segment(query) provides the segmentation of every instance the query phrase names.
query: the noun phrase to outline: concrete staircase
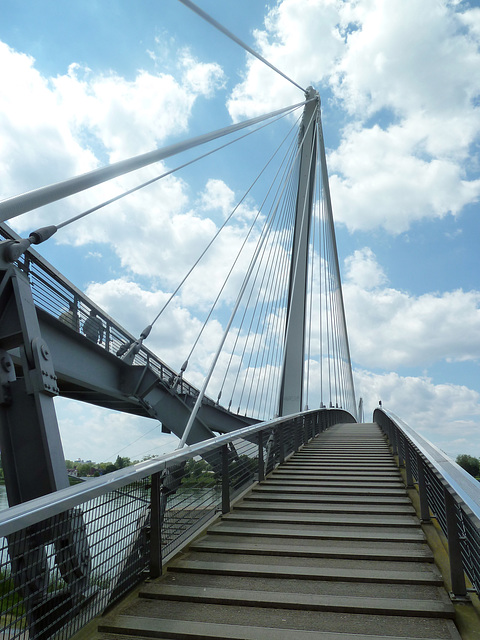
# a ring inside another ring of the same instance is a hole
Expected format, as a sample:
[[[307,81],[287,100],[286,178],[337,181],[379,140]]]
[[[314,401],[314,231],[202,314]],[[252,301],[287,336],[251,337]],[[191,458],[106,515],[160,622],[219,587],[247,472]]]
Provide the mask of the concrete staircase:
[[[96,639],[145,638],[231,640],[351,640],[460,638],[453,620],[454,609],[443,587],[443,583],[389,450],[377,426],[373,424],[342,424],[331,428],[306,446],[249,493],[234,509],[169,565],[164,576],[141,587],[136,598],[129,601],[102,620]]]

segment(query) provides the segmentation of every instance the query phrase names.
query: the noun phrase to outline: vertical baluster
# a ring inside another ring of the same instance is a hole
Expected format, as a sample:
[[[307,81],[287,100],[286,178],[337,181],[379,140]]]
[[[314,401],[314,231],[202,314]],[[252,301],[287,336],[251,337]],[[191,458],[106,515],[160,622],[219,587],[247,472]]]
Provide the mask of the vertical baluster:
[[[281,465],[284,461],[285,459],[284,436],[284,425],[282,424],[278,426],[277,430],[277,434],[279,442],[279,459]]]
[[[263,432],[260,431],[258,434],[258,479],[260,483],[265,480],[264,456],[263,445]]]
[[[406,488],[409,489],[414,488],[412,471],[411,456],[411,450],[408,441],[404,436],[405,463],[406,481]]]
[[[152,578],[158,578],[162,573],[161,529],[163,517],[161,511],[161,473],[159,472],[152,475],[151,480],[151,494],[150,517],[150,574]]]
[[[423,459],[417,451],[416,455],[417,465],[418,485],[420,504],[420,516],[422,523],[430,522],[430,514],[428,504],[428,496],[427,492],[425,474],[423,464]]]
[[[444,495],[446,515],[448,544],[450,568],[450,572],[452,587],[452,595],[454,599],[467,599],[467,594],[461,548],[456,511],[457,507],[453,497],[446,487],[444,487]]]
[[[230,488],[229,465],[229,458],[228,445],[223,445],[221,448],[222,472],[222,513],[226,514],[230,512]]]

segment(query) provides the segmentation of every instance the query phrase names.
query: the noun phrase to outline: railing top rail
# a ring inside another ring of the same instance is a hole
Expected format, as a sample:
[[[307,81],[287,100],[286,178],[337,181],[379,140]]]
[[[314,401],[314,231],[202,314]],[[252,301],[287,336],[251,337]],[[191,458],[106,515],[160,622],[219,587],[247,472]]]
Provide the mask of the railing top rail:
[[[480,521],[480,483],[437,447],[409,426],[400,418],[394,413],[382,407],[375,409],[374,416],[378,412],[385,414],[405,434],[419,451],[441,475],[458,496]]]
[[[261,431],[269,429],[292,420],[301,416],[309,416],[319,412],[332,411],[350,415],[346,410],[329,408],[312,410],[274,419],[250,426],[191,445],[164,455],[111,473],[88,481],[84,483],[66,488],[19,505],[13,506],[0,513],[0,537],[6,536],[14,532],[47,519],[99,496],[159,472],[172,465],[203,454],[240,438],[247,438]]]

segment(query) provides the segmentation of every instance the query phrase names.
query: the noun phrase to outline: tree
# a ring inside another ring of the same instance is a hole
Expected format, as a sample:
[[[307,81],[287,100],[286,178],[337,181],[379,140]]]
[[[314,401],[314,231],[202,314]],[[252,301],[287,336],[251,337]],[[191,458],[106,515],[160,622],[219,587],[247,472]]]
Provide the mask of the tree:
[[[474,477],[480,476],[480,461],[479,459],[467,454],[462,454],[457,456],[456,463]]]
[[[128,457],[122,457],[118,455],[115,464],[116,469],[121,469],[125,467],[129,466],[132,464],[130,458]]]

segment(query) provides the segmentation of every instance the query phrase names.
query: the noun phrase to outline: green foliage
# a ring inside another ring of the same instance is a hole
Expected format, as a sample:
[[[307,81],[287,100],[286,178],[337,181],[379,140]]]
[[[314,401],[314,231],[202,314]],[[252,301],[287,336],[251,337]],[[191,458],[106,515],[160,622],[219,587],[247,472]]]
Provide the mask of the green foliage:
[[[14,582],[12,577],[4,572],[0,571],[0,613],[2,616],[6,614],[14,615],[16,617],[20,617],[24,615],[24,608],[22,602],[22,598],[19,593],[15,588]]]
[[[130,458],[126,457],[122,457],[118,455],[115,464],[116,469],[121,469],[131,465],[132,464]]]
[[[182,487],[211,487],[216,485],[217,481],[213,473],[212,472],[209,464],[203,460],[196,461],[193,459],[189,459],[185,466],[185,474],[182,480]]]
[[[467,471],[468,473],[474,477],[480,476],[480,461],[479,459],[467,454],[462,454],[457,456],[456,460],[457,464]]]

